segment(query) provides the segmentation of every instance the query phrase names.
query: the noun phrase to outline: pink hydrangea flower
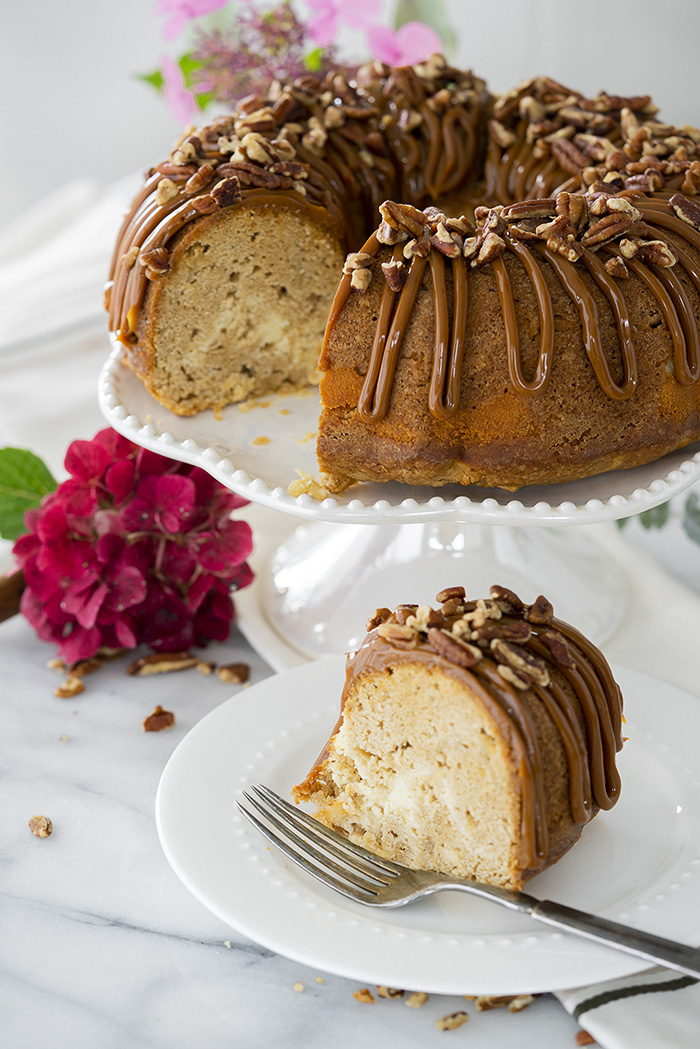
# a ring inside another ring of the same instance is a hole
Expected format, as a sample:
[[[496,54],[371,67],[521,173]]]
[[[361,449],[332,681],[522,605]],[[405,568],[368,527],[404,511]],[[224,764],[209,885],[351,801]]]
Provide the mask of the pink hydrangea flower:
[[[163,91],[167,106],[172,114],[179,123],[185,125],[192,123],[198,114],[197,106],[193,95],[186,89],[181,69],[175,60],[169,55],[165,54],[161,58],[161,70],[164,82]]]
[[[64,463],[71,476],[24,518],[29,532],[16,541],[13,553],[27,580],[20,608],[42,639],[55,642],[67,664],[92,656],[101,648],[132,648],[143,641],[156,650],[172,651],[227,638],[234,613],[230,592],[250,584],[253,575],[246,562],[253,543],[248,523],[231,519],[231,511],[246,504],[203,471],[139,448],[113,430],[103,430],[91,441],[72,442]]]
[[[373,23],[381,8],[381,0],[306,0],[307,6],[318,13],[308,21],[308,34],[319,47],[327,47],[332,44],[342,23],[352,29],[368,29]]]
[[[177,38],[191,20],[211,13],[225,6],[228,0],[157,0],[154,9],[154,14],[165,17],[169,20],[163,25],[162,36],[167,42]]]
[[[398,31],[388,26],[374,25],[368,29],[367,38],[373,56],[380,61],[393,66],[413,65],[426,60],[431,53],[441,53],[443,49],[442,41],[438,33],[429,26],[421,22],[405,23]]]

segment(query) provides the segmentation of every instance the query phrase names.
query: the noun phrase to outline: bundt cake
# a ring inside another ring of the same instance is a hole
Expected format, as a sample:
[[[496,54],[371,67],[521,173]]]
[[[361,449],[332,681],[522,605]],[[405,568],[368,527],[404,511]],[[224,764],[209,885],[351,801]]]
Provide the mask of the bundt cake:
[[[466,601],[463,587],[450,587],[437,595],[438,608],[403,604],[394,611],[379,609],[367,624],[369,632],[358,651],[348,659],[340,719],[326,747],[304,781],[291,791],[296,801],[313,803],[317,819],[373,852],[416,869],[434,870],[514,889],[556,861],[578,840],[583,827],[601,810],[613,807],[621,789],[614,756],[621,747],[622,698],[604,655],[572,627],[554,618],[551,605],[542,597],[527,606],[510,590],[496,585],[486,600]]]
[[[415,484],[476,483],[514,489],[524,484],[557,482],[652,460],[700,436],[698,319],[700,312],[700,131],[660,123],[648,96],[586,98],[543,76],[493,99],[480,79],[433,56],[418,66],[393,69],[375,62],[359,68],[355,77],[309,75],[242,100],[233,114],[187,131],[168,160],[151,169],[119,232],[106,294],[111,327],[123,345],[126,360],[158,400],[181,415],[315,382],[322,343],[322,412],[317,453],[327,489],[338,491],[359,480],[397,479]]]

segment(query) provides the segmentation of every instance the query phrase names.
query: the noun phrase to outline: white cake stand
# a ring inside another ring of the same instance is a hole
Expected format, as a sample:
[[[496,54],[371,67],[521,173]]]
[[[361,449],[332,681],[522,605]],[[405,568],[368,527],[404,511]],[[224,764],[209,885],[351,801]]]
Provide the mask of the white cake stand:
[[[291,497],[286,489],[299,473],[316,474],[315,439],[319,411],[318,392],[310,390],[224,409],[218,416],[209,410],[190,417],[177,416],[161,406],[122,362],[121,347],[115,345],[99,379],[99,402],[108,424],[139,445],[203,468],[229,488],[260,505],[304,520],[293,532],[288,517],[272,546],[256,533],[266,552],[262,563],[257,559],[259,602],[268,624],[289,647],[306,659],[353,648],[361,638],[365,620],[375,607],[407,601],[430,603],[442,587],[464,584],[469,595],[483,596],[494,582],[509,586],[529,602],[544,591],[561,618],[570,619],[600,644],[615,631],[626,612],[627,580],[589,529],[561,527],[609,522],[654,507],[684,490],[700,477],[700,442],[644,467],[612,472],[568,484],[520,489],[516,497],[502,490],[452,485],[437,489],[392,483],[357,485],[345,494],[318,501],[307,495]]]

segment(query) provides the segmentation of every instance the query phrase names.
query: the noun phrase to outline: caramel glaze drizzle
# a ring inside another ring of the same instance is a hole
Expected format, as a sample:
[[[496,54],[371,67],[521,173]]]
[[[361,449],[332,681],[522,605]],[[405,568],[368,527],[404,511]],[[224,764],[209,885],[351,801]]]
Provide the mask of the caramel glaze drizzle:
[[[371,167],[358,156],[358,145],[363,143],[366,132],[358,123],[358,140],[339,131],[330,131],[323,157],[296,143],[296,160],[310,167],[305,197],[292,190],[242,188],[241,206],[250,201],[285,201],[310,210],[318,219],[334,220],[347,246],[354,247],[362,237],[362,231],[372,226],[380,203],[400,188],[402,197],[418,202],[443,194],[463,183],[472,166],[476,150],[475,116],[463,105],[455,102],[439,115],[425,102],[418,106],[423,121],[413,133],[400,129],[394,122],[382,133],[388,155],[374,155]],[[117,238],[105,295],[111,328],[128,347],[138,340],[135,333],[143,298],[150,280],[143,266],[124,261],[134,247],[141,253],[165,246],[188,223],[201,216],[191,202],[197,195],[207,193],[219,180],[236,171],[226,172],[227,162],[217,153],[207,153],[196,162],[215,165],[210,183],[191,192],[185,188],[186,175],[169,175],[178,184],[179,194],[165,204],[156,204],[155,193],[164,176],[157,172],[149,177],[133,202]],[[323,119],[323,110],[317,102],[309,104],[309,114]],[[358,220],[358,209],[346,206],[352,200],[359,200],[362,217]]]
[[[622,747],[621,729],[622,705],[620,691],[601,652],[572,626],[555,619],[547,629],[554,630],[566,639],[575,666],[565,667],[556,661],[539,636],[539,628],[531,623],[532,636],[524,646],[564,676],[571,693],[551,675],[548,686],[532,685],[533,690],[542,702],[560,736],[566,757],[569,777],[569,798],[572,822],[579,826],[586,825],[598,809],[609,810],[618,799],[621,787],[614,756]],[[454,664],[437,653],[428,642],[420,642],[415,649],[399,649],[386,642],[373,629],[355,655],[349,659],[341,710],[352,680],[366,671],[382,671],[391,664],[415,662],[435,666],[464,683],[477,694],[512,743],[521,793],[521,847],[519,859],[524,869],[535,872],[548,864],[549,850],[543,772],[543,758],[530,708],[522,693],[499,675],[495,663],[485,651],[483,660],[469,669]],[[327,749],[319,759],[319,764],[327,755]]]
[[[531,379],[523,374],[515,300],[503,255],[490,262],[498,290],[505,331],[509,379],[516,393],[530,396],[546,389],[550,379],[554,349],[554,320],[552,299],[540,263],[547,263],[579,311],[585,348],[600,389],[612,400],[625,401],[633,395],[638,383],[637,361],[631,334],[631,324],[622,286],[606,270],[600,256],[587,249],[576,265],[539,245],[531,248],[505,233],[506,249],[520,261],[532,285],[539,311],[540,342],[538,359]],[[462,257],[452,259],[453,305],[450,318],[445,259],[434,250],[429,256],[435,319],[434,355],[428,402],[430,413],[437,419],[446,419],[458,410],[466,346],[468,270]],[[399,294],[384,288],[368,369],[357,408],[365,421],[380,419],[388,412],[399,351],[426,266],[425,259],[412,258],[406,283]],[[642,280],[659,302],[672,340],[674,377],[682,385],[690,385],[700,379],[700,342],[688,294],[675,272],[625,258],[626,265]],[[610,304],[620,342],[623,379],[616,383],[605,354],[597,305],[580,272],[583,266]],[[649,221],[683,237],[700,251],[700,234],[673,216],[667,200],[645,199],[634,203]],[[673,241],[680,263],[700,295],[700,267]],[[342,279],[331,310],[329,331],[350,295],[350,276]],[[373,233],[360,250],[376,257],[382,247]],[[602,253],[622,256],[616,244],[606,244]],[[671,243],[663,232],[655,229],[655,234]],[[401,251],[395,249],[393,258],[401,259]]]

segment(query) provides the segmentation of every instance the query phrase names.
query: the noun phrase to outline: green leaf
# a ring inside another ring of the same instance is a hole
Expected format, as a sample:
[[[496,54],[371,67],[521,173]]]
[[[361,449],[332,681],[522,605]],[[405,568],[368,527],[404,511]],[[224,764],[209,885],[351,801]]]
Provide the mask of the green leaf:
[[[688,497],[685,504],[681,523],[684,530],[690,539],[694,542],[700,544],[700,499],[696,493],[691,493]]]
[[[152,86],[159,92],[163,91],[164,81],[164,77],[159,68],[148,74],[136,74],[136,78]]]
[[[394,21],[396,30],[408,22],[419,21],[433,28],[441,37],[445,54],[448,57],[454,55],[456,44],[456,36],[446,12],[444,0],[399,0]]]
[[[0,450],[0,535],[6,539],[13,540],[25,533],[24,515],[27,510],[37,507],[45,495],[56,489],[57,483],[41,459],[28,450],[8,447]]]
[[[304,58],[304,64],[306,69],[311,72],[317,72],[321,70],[322,66],[322,62],[323,48],[317,47],[306,55]]]
[[[667,523],[670,512],[670,504],[668,501],[659,505],[637,515],[640,524],[645,530],[649,530],[653,528],[660,529]]]

